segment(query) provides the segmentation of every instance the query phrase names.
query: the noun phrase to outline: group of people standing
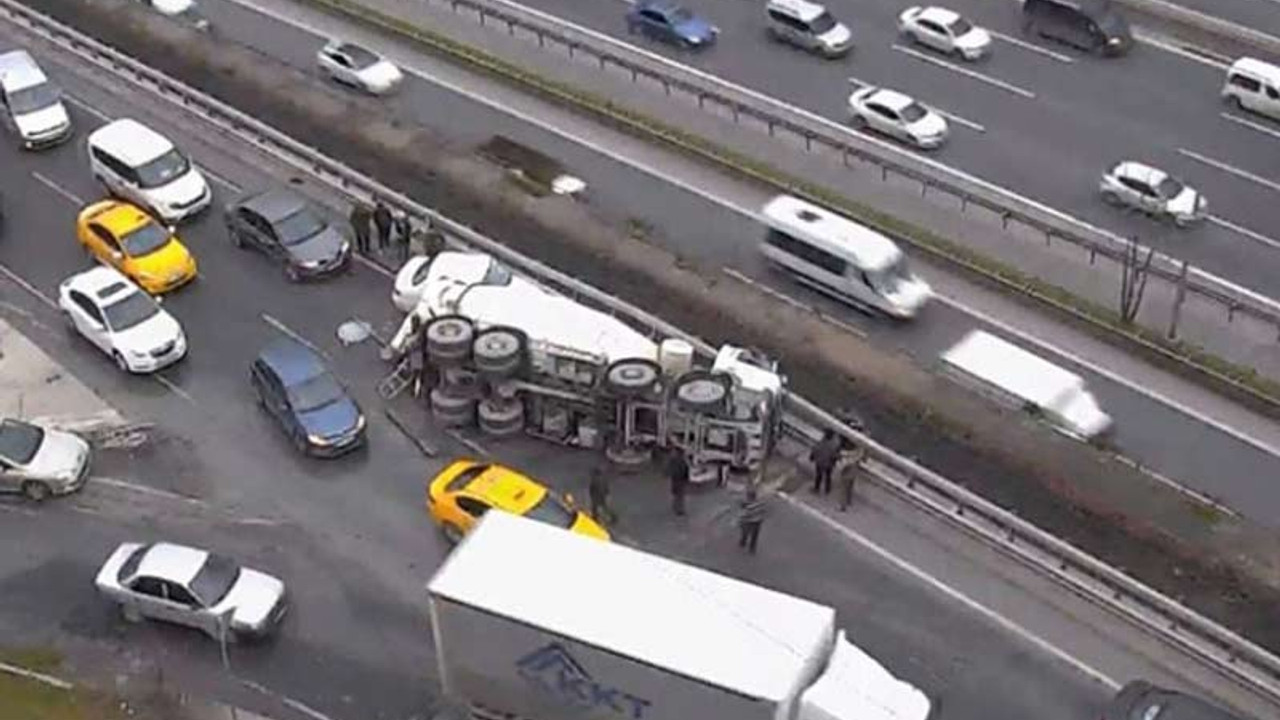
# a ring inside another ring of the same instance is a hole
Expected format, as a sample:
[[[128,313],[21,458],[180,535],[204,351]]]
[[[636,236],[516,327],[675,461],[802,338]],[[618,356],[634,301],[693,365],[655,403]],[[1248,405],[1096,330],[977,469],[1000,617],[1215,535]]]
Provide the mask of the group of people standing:
[[[408,214],[401,210],[394,210],[380,197],[375,196],[373,206],[357,200],[353,205],[349,215],[349,219],[355,239],[356,252],[367,255],[372,251],[372,244],[376,241],[379,252],[385,252],[393,245],[397,248],[402,263],[408,259],[412,242],[416,236],[425,246],[436,236],[427,228],[416,228]]]

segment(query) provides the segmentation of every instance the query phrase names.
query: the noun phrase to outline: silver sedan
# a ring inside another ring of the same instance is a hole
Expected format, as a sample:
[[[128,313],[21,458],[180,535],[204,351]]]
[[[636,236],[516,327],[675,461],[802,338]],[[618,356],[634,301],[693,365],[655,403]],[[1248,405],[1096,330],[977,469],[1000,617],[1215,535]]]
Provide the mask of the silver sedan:
[[[0,423],[0,492],[18,492],[37,502],[54,495],[70,494],[82,487],[88,475],[91,453],[89,443],[74,434],[43,427],[15,419],[2,419]]]
[[[162,542],[153,544],[123,543],[110,556],[99,571],[95,583],[100,593],[119,605],[126,620],[135,622],[150,618],[196,628],[216,639],[233,640],[266,636],[279,624],[287,609],[284,584],[279,580],[262,572],[243,567],[227,557],[180,545]]]
[[[394,64],[372,51],[353,43],[336,40],[331,40],[317,52],[317,60],[322,70],[334,80],[375,95],[381,95],[393,91],[403,79],[402,73]]]
[[[916,42],[944,53],[953,54],[970,61],[982,58],[990,53],[992,41],[990,34],[984,29],[973,25],[955,11],[935,6],[924,7],[916,6],[904,10],[899,17],[899,31],[910,37]]]
[[[1204,218],[1207,213],[1207,201],[1199,192],[1172,176],[1157,168],[1134,161],[1125,161],[1118,164],[1104,174],[1100,182],[1099,190],[1103,200],[1109,203],[1138,210],[1154,217],[1171,219],[1180,228]]]

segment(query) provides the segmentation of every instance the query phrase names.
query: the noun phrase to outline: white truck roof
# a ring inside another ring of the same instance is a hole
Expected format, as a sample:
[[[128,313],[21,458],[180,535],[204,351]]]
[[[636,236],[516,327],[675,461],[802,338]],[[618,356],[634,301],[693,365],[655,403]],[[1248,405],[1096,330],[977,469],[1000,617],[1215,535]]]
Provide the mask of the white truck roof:
[[[943,354],[943,361],[1018,397],[1045,407],[1053,406],[1067,391],[1074,392],[1083,389],[1084,383],[1080,377],[1020,347],[984,331],[975,330]]]
[[[503,513],[489,513],[452,554],[427,587],[431,595],[505,617],[751,697],[782,703],[796,696],[811,679],[803,676],[820,668],[835,639],[835,613],[831,608],[618,545],[578,536],[558,528]],[[517,557],[536,560],[512,562]]]

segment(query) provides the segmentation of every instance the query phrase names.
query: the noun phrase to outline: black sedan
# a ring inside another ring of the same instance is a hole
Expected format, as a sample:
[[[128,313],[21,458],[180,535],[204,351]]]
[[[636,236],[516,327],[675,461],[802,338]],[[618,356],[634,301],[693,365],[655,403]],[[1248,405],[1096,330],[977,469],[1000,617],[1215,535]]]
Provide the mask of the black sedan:
[[[333,274],[344,268],[351,256],[351,244],[342,233],[331,225],[324,215],[303,198],[286,190],[274,189],[245,197],[226,206],[224,215],[229,238],[237,247],[257,249],[282,262],[286,276],[293,282]]]

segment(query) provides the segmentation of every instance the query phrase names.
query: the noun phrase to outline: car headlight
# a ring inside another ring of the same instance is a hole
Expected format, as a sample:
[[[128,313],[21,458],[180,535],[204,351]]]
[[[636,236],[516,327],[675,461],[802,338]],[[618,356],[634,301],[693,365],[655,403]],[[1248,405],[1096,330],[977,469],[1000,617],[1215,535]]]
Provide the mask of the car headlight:
[[[300,263],[300,266],[306,269],[314,269],[319,268],[323,264],[324,260],[312,260],[310,261],[305,261]]]
[[[319,446],[326,446],[331,444],[328,438],[314,434],[308,434],[307,438],[311,444]]]
[[[361,414],[358,418],[356,424],[355,431],[359,432],[364,430],[366,426],[366,418]]]

